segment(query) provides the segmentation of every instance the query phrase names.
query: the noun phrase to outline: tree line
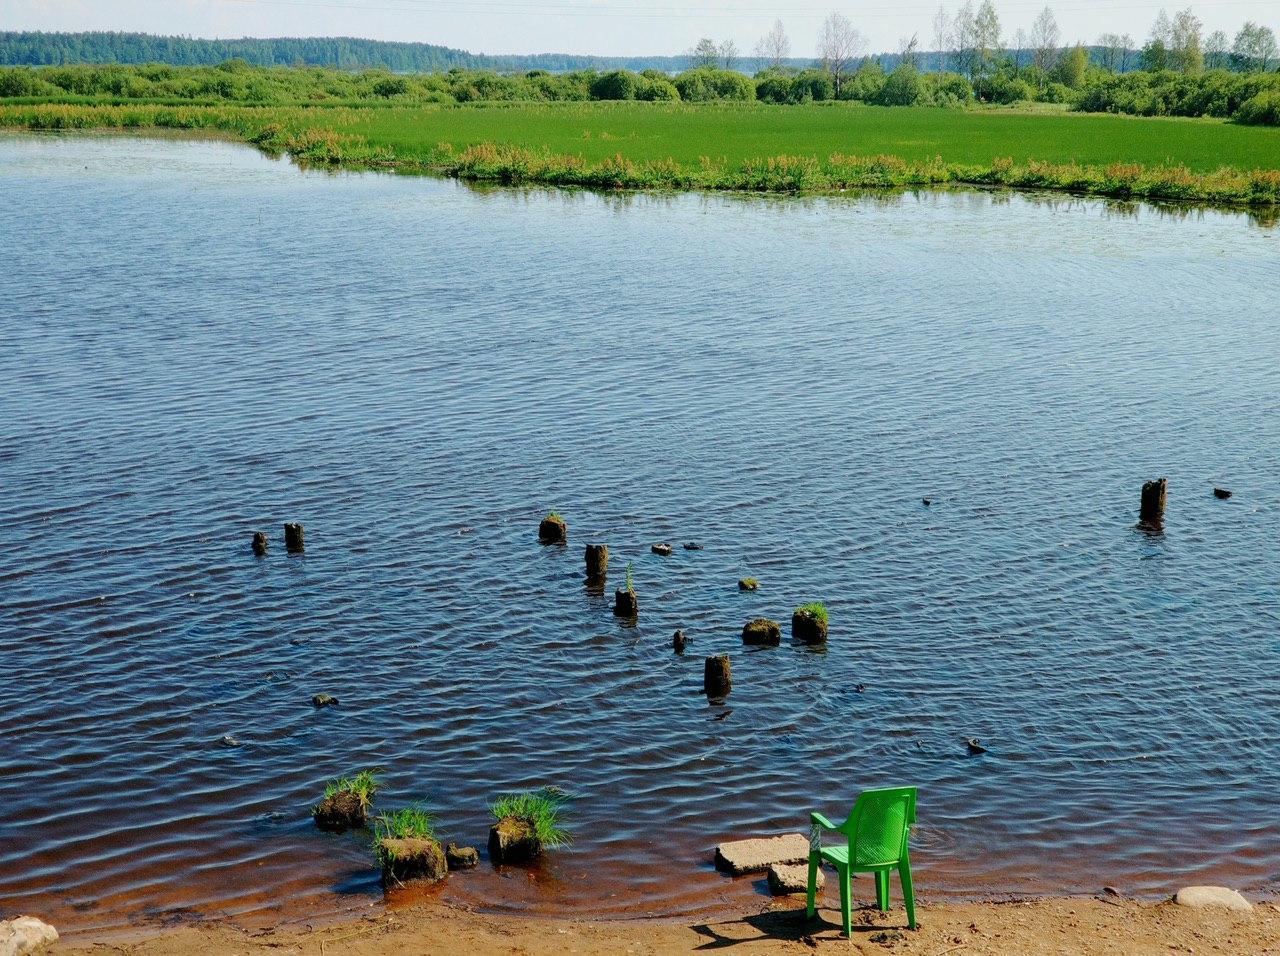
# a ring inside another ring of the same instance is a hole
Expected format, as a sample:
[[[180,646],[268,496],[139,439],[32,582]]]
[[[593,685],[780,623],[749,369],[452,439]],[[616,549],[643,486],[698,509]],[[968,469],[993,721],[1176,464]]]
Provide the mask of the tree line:
[[[853,101],[885,106],[926,106],[965,108],[977,103],[1007,104],[1038,99],[1064,103],[1081,110],[1155,116],[1217,116],[1260,125],[1280,125],[1280,73],[1235,73],[1215,69],[1194,75],[1165,70],[1112,73],[1087,63],[1077,47],[1047,69],[1034,64],[1018,67],[1009,62],[972,79],[958,72],[923,72],[905,60],[889,71],[879,61],[867,58],[839,74],[831,61],[804,69],[769,65],[752,77],[720,66],[698,65],[673,76],[663,71],[588,70],[559,73],[537,70],[516,74],[458,68],[442,72],[401,74],[383,70],[351,71],[322,68],[257,67],[237,59],[212,67],[187,67],[162,64],[0,68],[0,98],[34,101],[67,101],[235,103],[252,105],[441,104],[504,101],[648,101],[659,102],[760,101],[777,105]]]

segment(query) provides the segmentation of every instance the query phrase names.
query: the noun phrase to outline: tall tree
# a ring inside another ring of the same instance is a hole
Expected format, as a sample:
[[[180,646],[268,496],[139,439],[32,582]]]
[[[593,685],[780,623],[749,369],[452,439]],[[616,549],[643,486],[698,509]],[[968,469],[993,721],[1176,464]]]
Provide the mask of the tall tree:
[[[735,42],[731,38],[723,41],[719,46],[719,62],[721,67],[726,70],[732,70],[736,68],[739,56],[738,49]]]
[[[1247,21],[1236,36],[1232,51],[1236,61],[1242,69],[1252,71],[1265,71],[1277,54],[1277,43],[1275,34],[1270,28],[1251,21]]]
[[[1030,39],[1034,49],[1034,64],[1043,71],[1050,71],[1057,62],[1060,42],[1060,30],[1055,16],[1051,8],[1046,6],[1033,23]]]
[[[720,58],[720,48],[711,38],[701,38],[695,46],[689,51],[688,55],[692,68],[714,68],[718,66]]]
[[[1099,51],[1099,65],[1108,72],[1115,73],[1120,71],[1123,52],[1123,38],[1117,33],[1103,33],[1098,37],[1097,44]]]
[[[1055,70],[1055,75],[1060,82],[1072,89],[1078,89],[1083,85],[1088,65],[1088,55],[1083,46],[1078,43],[1061,58]]]
[[[1198,74],[1204,71],[1204,53],[1202,36],[1203,22],[1195,15],[1190,7],[1177,13],[1171,22],[1169,46],[1170,56],[1170,67],[1185,74]]]
[[[1205,38],[1205,66],[1210,69],[1223,69],[1229,64],[1228,55],[1230,42],[1225,32],[1221,30],[1215,30]]]
[[[1001,26],[998,15],[991,0],[983,0],[975,18],[973,72],[970,77],[995,71],[1003,47]]]
[[[933,26],[934,47],[939,57],[939,69],[945,69],[948,61],[952,54],[953,38],[953,33],[951,17],[945,6],[940,6],[934,17]]]
[[[1013,55],[1012,59],[1015,76],[1020,74],[1025,64],[1024,59],[1030,47],[1030,41],[1027,33],[1024,29],[1018,28],[1015,34]]]
[[[1134,40],[1131,34],[1126,33],[1121,36],[1122,46],[1120,73],[1128,72],[1130,67],[1134,45]]]
[[[972,77],[975,73],[976,44],[977,40],[977,15],[971,0],[967,0],[957,11],[952,25],[955,59],[953,68]]]
[[[919,69],[919,39],[918,34],[914,34],[909,38],[899,38],[898,51],[900,63],[911,67],[915,69]]]
[[[778,67],[782,66],[790,55],[791,46],[782,21],[778,18],[770,30],[758,42],[755,48],[757,58],[761,61],[761,67],[767,66]]]
[[[866,42],[861,33],[855,29],[847,18],[838,12],[832,12],[824,21],[819,36],[819,54],[823,69],[831,75],[836,98],[840,96],[846,76],[851,72],[854,61],[865,53]]]

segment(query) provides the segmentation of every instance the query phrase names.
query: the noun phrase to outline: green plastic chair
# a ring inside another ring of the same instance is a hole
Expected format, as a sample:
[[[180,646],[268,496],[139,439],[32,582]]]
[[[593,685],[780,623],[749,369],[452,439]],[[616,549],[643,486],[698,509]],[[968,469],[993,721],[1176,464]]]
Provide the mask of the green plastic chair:
[[[896,868],[900,878],[910,929],[917,929],[908,847],[909,828],[915,821],[917,787],[867,790],[860,795],[845,822],[837,827],[820,813],[812,812],[807,895],[807,917],[812,918],[816,912],[816,877],[822,860],[832,864],[838,872],[844,936],[851,937],[850,879],[853,872],[870,872],[875,874],[877,901],[880,911],[889,910],[889,873]],[[823,829],[840,832],[847,837],[847,846],[821,847],[821,833]]]

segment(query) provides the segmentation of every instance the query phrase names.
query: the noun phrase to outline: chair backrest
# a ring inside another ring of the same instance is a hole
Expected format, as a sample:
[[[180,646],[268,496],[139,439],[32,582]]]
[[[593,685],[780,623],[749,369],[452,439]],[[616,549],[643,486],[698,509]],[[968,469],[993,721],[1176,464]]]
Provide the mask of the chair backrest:
[[[917,787],[906,787],[865,791],[858,798],[846,821],[837,828],[848,837],[850,863],[855,866],[895,864],[900,860],[907,845],[909,826],[915,822]]]

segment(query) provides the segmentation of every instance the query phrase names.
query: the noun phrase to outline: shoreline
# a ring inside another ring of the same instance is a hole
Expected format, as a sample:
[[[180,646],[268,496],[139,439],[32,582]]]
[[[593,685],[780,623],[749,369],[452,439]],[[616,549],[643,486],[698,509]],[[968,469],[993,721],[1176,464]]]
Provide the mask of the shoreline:
[[[483,914],[458,905],[431,903],[344,920],[278,924],[266,930],[251,930],[227,920],[198,921],[178,926],[141,927],[123,935],[67,934],[53,952],[87,951],[145,956],[190,956],[206,952],[328,954],[467,953],[471,956],[505,953],[552,954],[571,952],[593,956],[626,952],[663,954],[727,948],[744,953],[852,952],[982,956],[1001,953],[1040,954],[1120,952],[1138,955],[1177,952],[1267,953],[1280,951],[1280,903],[1255,901],[1252,912],[1181,907],[1170,901],[1139,901],[1104,894],[1096,897],[1056,897],[990,902],[919,904],[920,930],[908,931],[900,902],[886,914],[865,903],[855,910],[852,942],[839,933],[839,912],[827,900],[814,921],[805,920],[803,897],[779,898],[730,918],[697,922],[682,920],[592,920]],[[855,888],[855,898],[868,890],[865,884]]]
[[[459,149],[441,142],[420,155],[399,155],[391,145],[376,145],[360,134],[340,131],[353,123],[357,109],[348,107],[315,116],[301,108],[220,106],[178,107],[50,104],[18,105],[0,103],[0,129],[21,133],[116,133],[212,136],[251,146],[270,156],[287,156],[301,168],[357,172],[378,171],[404,175],[432,175],[477,184],[587,189],[602,192],[739,194],[818,197],[854,192],[890,194],[922,190],[994,190],[1237,211],[1271,222],[1280,217],[1280,170],[1222,167],[1213,172],[1194,172],[1184,166],[1154,166],[1118,162],[1105,166],[996,158],[984,165],[945,162],[940,156],[922,162],[891,155],[774,155],[744,159],[742,163],[688,167],[673,161],[637,161],[619,154],[594,163],[579,156],[488,140]]]

